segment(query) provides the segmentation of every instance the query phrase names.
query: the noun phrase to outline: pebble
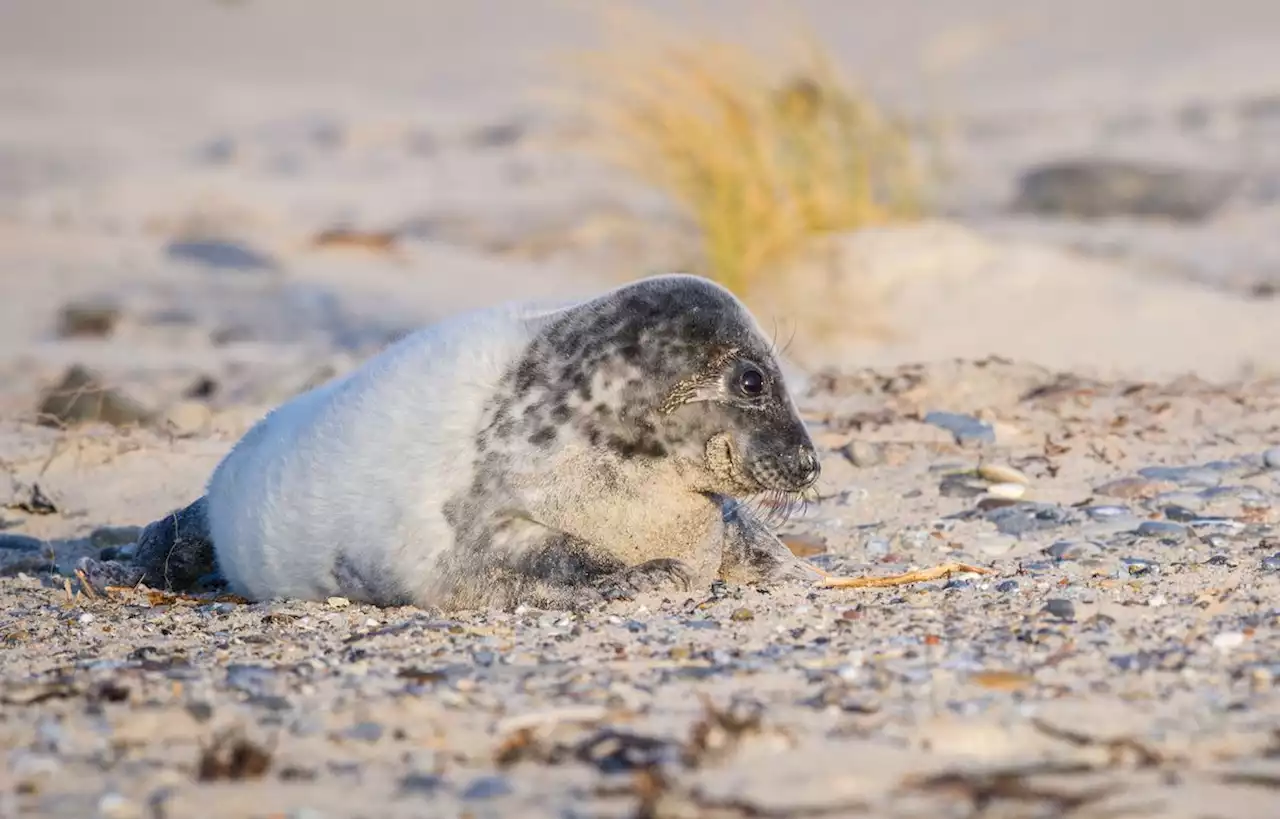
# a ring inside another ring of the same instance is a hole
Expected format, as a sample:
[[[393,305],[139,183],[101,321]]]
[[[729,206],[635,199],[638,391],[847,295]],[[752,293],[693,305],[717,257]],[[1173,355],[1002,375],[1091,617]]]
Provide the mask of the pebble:
[[[991,484],[987,489],[987,494],[992,497],[1004,499],[1015,500],[1021,499],[1027,493],[1027,486],[1023,484],[1011,482]]]
[[[98,814],[105,819],[132,819],[143,816],[141,806],[118,793],[105,793],[98,801]]]
[[[107,301],[86,301],[66,304],[59,312],[57,334],[60,338],[88,337],[93,338],[104,338],[111,334],[121,316],[119,307]]]
[[[754,619],[754,614],[750,608],[743,607],[734,611],[731,616],[731,620],[736,621],[749,621]]]
[[[1280,470],[1280,446],[1268,448],[1263,454],[1262,459],[1263,464],[1267,469]]]
[[[208,430],[212,419],[212,414],[210,410],[205,404],[195,401],[180,401],[169,407],[165,414],[163,420],[163,427],[166,432],[179,438],[192,437],[203,433]]]
[[[1192,486],[1211,487],[1219,485],[1222,479],[1221,471],[1205,467],[1176,467],[1154,466],[1138,470],[1139,475],[1150,480],[1168,482],[1184,486]]]
[[[889,539],[879,536],[874,536],[867,538],[864,544],[864,551],[869,558],[880,558],[889,554],[891,550],[891,545]]]
[[[1016,505],[997,508],[987,511],[984,517],[993,523],[1001,533],[1009,535],[1019,535],[1034,531],[1048,530],[1060,527],[1072,521],[1073,517],[1069,511],[1055,504],[1024,502]]]
[[[360,741],[371,742],[377,742],[382,736],[384,732],[383,726],[378,723],[369,721],[365,721],[356,724],[348,728],[344,733],[347,738]]]
[[[877,466],[883,463],[885,459],[885,450],[883,445],[877,443],[855,440],[844,447],[840,452],[854,465],[861,468]]]
[[[1083,511],[1092,519],[1103,521],[1125,516],[1132,515],[1131,511],[1127,506],[1113,505],[1103,505],[1097,506],[1085,507]]]
[[[461,797],[465,800],[476,800],[493,798],[511,794],[513,789],[509,781],[503,776],[482,776],[474,780],[463,790]]]
[[[1060,598],[1048,599],[1044,606],[1043,611],[1058,619],[1070,621],[1075,619],[1075,609],[1074,604],[1069,600]]]
[[[1213,647],[1218,650],[1224,652],[1230,651],[1242,645],[1245,639],[1245,635],[1241,632],[1225,632],[1217,635],[1213,638],[1212,643]]]
[[[1121,563],[1125,566],[1130,576],[1135,576],[1142,575],[1159,571],[1159,564],[1152,561],[1141,558],[1132,558],[1126,557],[1121,559]]]
[[[1009,579],[999,582],[995,587],[996,591],[1004,593],[1010,593],[1019,590],[1019,583],[1015,580]]]
[[[1146,521],[1139,525],[1135,531],[1141,537],[1150,537],[1165,540],[1184,541],[1187,536],[1187,528],[1177,523],[1161,521]]]
[[[1058,541],[1043,550],[1045,554],[1057,560],[1067,561],[1076,560],[1098,554],[1101,550],[1097,545],[1088,542],[1072,541]]]
[[[962,445],[980,443],[995,443],[995,429],[989,424],[969,415],[947,412],[931,411],[924,418],[924,422],[951,432],[957,443]]]
[[[84,625],[92,623],[96,618],[92,613],[86,612],[77,617],[78,622]]]
[[[1161,512],[1168,520],[1183,523],[1194,520],[1198,517],[1198,513],[1185,507],[1178,505],[1169,505],[1162,508]]]
[[[1024,473],[1011,466],[997,463],[984,463],[978,467],[977,472],[979,476],[988,481],[998,484],[1018,484],[1026,486],[1031,483],[1030,478]]]
[[[270,256],[237,242],[212,239],[196,239],[171,241],[164,250],[171,259],[186,262],[191,262],[214,269],[243,271],[272,270],[277,268],[277,264]]]
[[[1261,561],[1261,566],[1264,570],[1271,571],[1280,571],[1280,551],[1266,558]]]
[[[400,780],[400,790],[405,793],[433,794],[443,786],[444,782],[443,778],[436,774],[415,772],[407,775]]]
[[[1087,218],[1104,218],[1121,216],[1162,217],[1185,221],[1197,221],[1209,217],[1227,201],[1235,186],[1231,176],[1218,171],[1144,160],[1104,157],[1091,157],[1056,161],[1033,167],[1021,175],[1013,207],[1017,211],[1047,215],[1063,215]]]
[[[327,598],[326,602],[329,607],[337,609],[345,608],[350,606],[350,600],[344,597],[335,596]]]

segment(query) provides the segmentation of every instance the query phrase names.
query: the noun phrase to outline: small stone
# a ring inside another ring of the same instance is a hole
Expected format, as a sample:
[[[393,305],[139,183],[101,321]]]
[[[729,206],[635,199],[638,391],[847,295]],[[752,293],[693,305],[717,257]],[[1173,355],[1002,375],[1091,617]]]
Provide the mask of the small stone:
[[[1195,511],[1179,505],[1169,505],[1164,507],[1161,511],[1168,520],[1183,523],[1194,520],[1199,516]]]
[[[1274,470],[1280,470],[1280,446],[1268,448],[1263,454],[1262,457],[1263,464],[1266,468]]]
[[[1093,520],[1104,521],[1108,521],[1120,517],[1131,515],[1131,511],[1128,507],[1116,505],[1101,505],[1095,506],[1085,507],[1083,511]]]
[[[1183,167],[1150,161],[1136,161],[1118,158],[1092,157],[1057,161],[1034,168],[1021,177],[1013,209],[1018,211],[1048,215],[1064,215],[1087,218],[1103,218],[1119,216],[1162,217],[1185,221],[1203,220],[1225,203],[1235,186],[1235,180],[1229,175],[1206,169]]]
[[[743,607],[734,611],[731,616],[731,620],[736,621],[749,621],[754,618],[754,614],[750,608]]]
[[[408,794],[433,794],[445,785],[443,778],[437,774],[415,772],[407,775],[399,781],[400,792]]]
[[[1022,502],[1015,505],[988,510],[984,515],[987,520],[995,524],[997,530],[1003,534],[1016,536],[1035,531],[1043,531],[1061,527],[1073,521],[1073,515],[1062,507],[1052,504]]]
[[[1074,561],[1097,554],[1100,550],[1096,545],[1087,542],[1071,541],[1058,541],[1045,549],[1043,553],[1057,560],[1066,561]]]
[[[995,443],[995,434],[994,429],[991,425],[969,415],[948,412],[934,411],[928,413],[924,418],[924,422],[951,432],[957,443],[963,446],[972,444]]]
[[[1227,652],[1239,647],[1245,642],[1245,635],[1241,632],[1225,632],[1217,635],[1213,638],[1212,643],[1213,647],[1222,652]]]
[[[990,482],[998,484],[1010,483],[1015,484],[1028,485],[1032,482],[1029,477],[1019,470],[1005,464],[993,463],[984,463],[978,467],[977,471],[979,476]]]
[[[889,540],[881,536],[873,536],[866,539],[864,546],[864,550],[867,557],[877,559],[885,556],[889,554],[891,550],[891,545]]]
[[[1027,490],[1027,485],[1018,483],[1009,482],[992,484],[988,487],[987,492],[992,497],[1011,500],[1017,500],[1023,497]]]
[[[212,269],[246,271],[273,270],[278,267],[277,263],[269,256],[238,242],[214,239],[198,240],[182,240],[170,242],[166,248],[166,253],[171,259],[198,264]]]
[[[57,335],[61,338],[74,338],[78,337],[101,338],[109,336],[119,320],[121,313],[118,307],[108,302],[87,301],[87,302],[66,304],[58,313]]]
[[[883,463],[885,458],[884,445],[876,443],[856,440],[846,445],[841,451],[849,461],[858,467],[865,468],[877,466]]]
[[[1134,558],[1127,557],[1121,558],[1121,562],[1125,567],[1130,576],[1138,576],[1159,571],[1159,564],[1152,561],[1141,558]]]
[[[100,798],[98,804],[98,814],[104,819],[140,819],[143,814],[141,806],[118,793],[107,793]]]
[[[344,597],[336,596],[327,598],[326,602],[329,607],[337,609],[345,608],[350,606],[350,600]]]
[[[92,613],[86,612],[77,617],[78,622],[83,625],[91,624],[96,618]]]
[[[1161,540],[1184,541],[1187,536],[1187,529],[1180,524],[1162,521],[1145,521],[1134,531],[1141,537],[1157,538]]]
[[[1055,618],[1068,621],[1073,621],[1075,617],[1075,611],[1074,604],[1069,600],[1057,598],[1047,600],[1042,610]]]
[[[1262,560],[1261,565],[1264,570],[1271,571],[1280,571],[1280,551],[1271,556]]]
[[[208,430],[212,418],[212,414],[208,407],[201,403],[194,401],[180,401],[168,408],[164,415],[163,427],[166,432],[179,438],[196,436]]]
[[[1149,598],[1147,602],[1148,606],[1153,607],[1161,607],[1168,604],[1168,598],[1162,594],[1157,594]]]
[[[1017,581],[1012,579],[1008,579],[1000,582],[994,587],[996,591],[1004,593],[1009,593],[1017,591],[1019,589],[1019,585]]]
[[[1176,467],[1154,466],[1138,470],[1138,474],[1142,477],[1150,480],[1171,483],[1181,486],[1213,487],[1220,484],[1222,480],[1222,471],[1207,467]]]
[[[353,740],[368,742],[377,742],[382,736],[384,732],[384,728],[381,724],[369,721],[365,721],[356,724],[350,727],[344,732],[344,736]]]
[[[505,796],[513,793],[513,789],[507,778],[500,776],[482,776],[472,781],[462,792],[461,798],[465,800],[479,800]]]

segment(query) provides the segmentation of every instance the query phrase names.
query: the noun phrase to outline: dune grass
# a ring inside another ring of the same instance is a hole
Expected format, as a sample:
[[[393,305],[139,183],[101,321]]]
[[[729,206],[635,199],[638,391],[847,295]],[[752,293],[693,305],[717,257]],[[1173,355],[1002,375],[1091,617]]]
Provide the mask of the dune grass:
[[[618,36],[597,50],[577,55],[575,77],[585,92],[583,110],[603,156],[669,197],[698,230],[701,272],[744,296],[761,277],[772,275],[820,235],[915,218],[922,212],[924,185],[909,131],[843,78],[833,61],[812,39],[805,40],[796,58],[778,62],[767,60],[739,45],[651,27],[641,30],[631,19]]]

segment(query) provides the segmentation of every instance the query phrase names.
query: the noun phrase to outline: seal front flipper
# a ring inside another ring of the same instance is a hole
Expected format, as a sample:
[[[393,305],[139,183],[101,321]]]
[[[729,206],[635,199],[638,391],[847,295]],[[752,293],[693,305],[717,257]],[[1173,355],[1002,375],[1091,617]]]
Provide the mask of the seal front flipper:
[[[672,589],[688,592],[693,584],[693,573],[685,563],[676,559],[659,558],[600,577],[593,582],[594,588],[603,595],[606,600],[627,600],[645,591]]]
[[[722,506],[724,525],[722,558],[720,577],[729,582],[743,583],[758,582],[778,582],[788,580],[814,581],[820,578],[820,573],[796,556],[761,522],[752,516],[735,500],[723,499]]]

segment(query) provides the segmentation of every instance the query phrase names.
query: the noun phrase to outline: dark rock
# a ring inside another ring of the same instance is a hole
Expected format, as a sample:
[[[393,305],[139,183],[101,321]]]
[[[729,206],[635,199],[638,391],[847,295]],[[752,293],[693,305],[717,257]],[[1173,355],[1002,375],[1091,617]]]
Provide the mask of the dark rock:
[[[201,400],[213,397],[217,392],[219,385],[217,380],[208,376],[201,376],[186,389],[183,394],[183,398]]]
[[[73,338],[80,337],[103,338],[111,334],[120,318],[121,312],[117,306],[108,302],[90,302],[66,304],[59,312],[56,333],[61,338]]]
[[[144,407],[116,390],[103,386],[97,376],[82,366],[74,365],[68,369],[59,383],[44,393],[38,407],[38,423],[45,426],[64,427],[82,423],[99,421],[120,427],[136,425],[149,421],[151,414]]]
[[[1271,556],[1262,560],[1261,565],[1262,569],[1268,571],[1280,571],[1280,551]]]
[[[205,267],[222,270],[253,271],[278,269],[278,263],[269,256],[239,243],[229,240],[207,239],[192,239],[169,242],[164,252],[171,258],[177,261],[194,263]]]
[[[1022,175],[1013,210],[1047,215],[1098,218],[1121,216],[1158,217],[1186,221],[1202,220],[1211,215],[1228,199],[1235,187],[1235,180],[1224,174],[1152,163],[1100,158],[1059,161],[1036,168]]]
[[[1198,515],[1196,512],[1180,505],[1173,504],[1163,507],[1162,512],[1168,520],[1183,523],[1197,519]]]
[[[1000,582],[995,586],[995,590],[1004,593],[1010,593],[1019,590],[1019,585],[1017,581],[1012,579],[1008,579]]]
[[[1134,576],[1144,575],[1150,573],[1154,573],[1159,571],[1159,564],[1153,561],[1141,558],[1121,558],[1121,562],[1125,567],[1129,575]]]
[[[995,443],[995,434],[992,426],[972,416],[958,413],[935,411],[928,413],[924,418],[924,422],[951,432],[958,444],[962,445],[989,443]]]
[[[1030,502],[1021,502],[1014,505],[993,509],[984,513],[984,517],[995,525],[1002,534],[1011,535],[1021,535],[1028,532],[1050,530],[1066,525],[1074,521],[1074,515],[1065,508],[1054,504]]]
[[[1071,621],[1075,619],[1075,611],[1074,604],[1069,600],[1058,598],[1047,600],[1043,608],[1044,612],[1054,617],[1062,620]]]
[[[399,785],[400,791],[405,794],[433,794],[444,786],[444,781],[442,777],[435,774],[414,772],[407,775],[400,780]]]

